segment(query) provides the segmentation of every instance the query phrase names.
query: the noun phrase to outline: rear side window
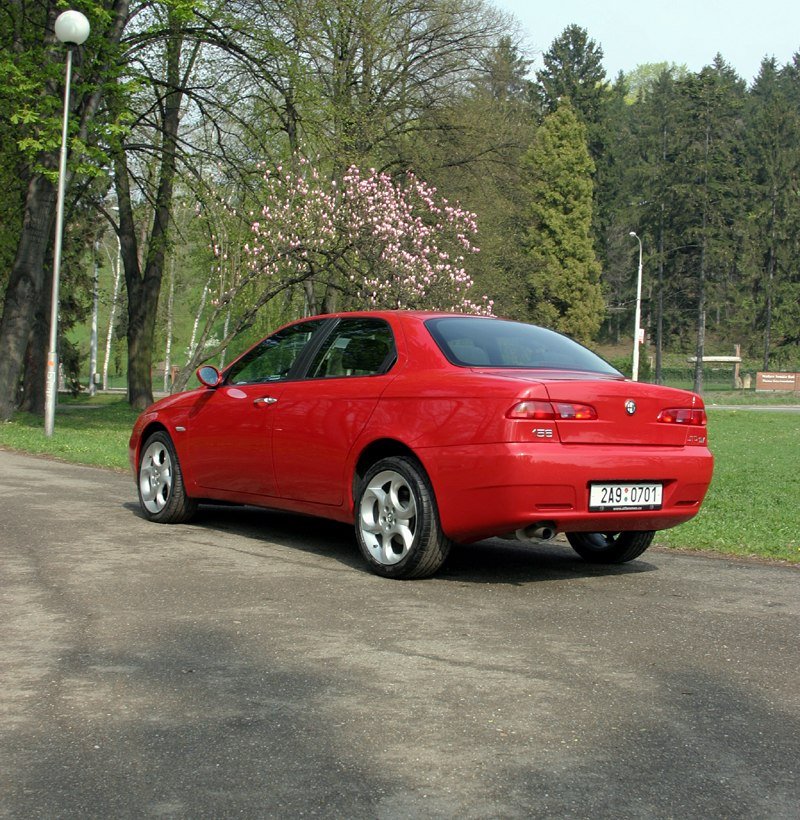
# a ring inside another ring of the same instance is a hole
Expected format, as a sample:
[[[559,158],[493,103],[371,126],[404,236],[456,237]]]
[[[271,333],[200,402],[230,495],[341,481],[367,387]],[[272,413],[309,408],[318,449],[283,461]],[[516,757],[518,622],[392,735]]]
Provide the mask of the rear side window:
[[[453,316],[427,320],[426,326],[445,356],[454,364],[469,367],[574,370],[621,376],[619,372],[600,357],[576,342],[556,332],[533,325],[489,318]]]
[[[375,375],[386,372],[394,362],[395,356],[394,340],[388,324],[382,320],[363,318],[341,320],[317,353],[308,370],[308,378],[320,378]]]

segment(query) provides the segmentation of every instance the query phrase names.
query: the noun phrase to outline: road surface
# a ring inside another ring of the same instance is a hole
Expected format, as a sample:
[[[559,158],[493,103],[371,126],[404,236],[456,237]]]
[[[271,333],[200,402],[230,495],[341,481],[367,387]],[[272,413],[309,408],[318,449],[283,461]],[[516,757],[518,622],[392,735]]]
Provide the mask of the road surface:
[[[2,561],[0,652],[0,818],[241,817],[408,818],[798,818],[800,811],[800,573],[794,568],[651,550],[631,565],[608,569],[585,566],[564,543],[533,548],[496,541],[460,548],[438,577],[420,582],[391,582],[365,572],[348,527],[255,509],[209,508],[192,525],[158,526],[139,517],[130,476],[0,452],[0,537]]]

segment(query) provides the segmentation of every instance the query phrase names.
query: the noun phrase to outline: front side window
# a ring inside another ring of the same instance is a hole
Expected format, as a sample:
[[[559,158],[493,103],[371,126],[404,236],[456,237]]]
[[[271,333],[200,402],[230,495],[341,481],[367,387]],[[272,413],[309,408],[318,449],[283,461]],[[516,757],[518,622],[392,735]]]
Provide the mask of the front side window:
[[[285,379],[312,336],[322,323],[319,319],[290,326],[265,339],[253,348],[232,366],[227,375],[227,383],[240,385],[274,381]]]
[[[566,336],[538,326],[503,320],[475,317],[444,317],[427,321],[426,325],[445,356],[454,364],[467,367],[542,369],[581,371],[617,376],[622,375],[599,356]]]
[[[393,337],[388,324],[383,320],[360,318],[341,320],[319,351],[310,365],[308,373],[308,378],[320,378],[375,375],[386,372],[393,362],[395,353]]]

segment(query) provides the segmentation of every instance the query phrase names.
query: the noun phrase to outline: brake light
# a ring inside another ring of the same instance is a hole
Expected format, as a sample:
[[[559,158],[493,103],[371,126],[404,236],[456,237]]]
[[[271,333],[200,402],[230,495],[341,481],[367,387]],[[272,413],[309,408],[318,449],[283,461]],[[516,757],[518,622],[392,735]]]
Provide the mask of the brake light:
[[[690,408],[671,408],[662,410],[657,417],[658,422],[670,424],[677,424],[699,426],[706,426],[707,422],[707,417],[704,409]]]
[[[532,400],[518,402],[507,414],[509,418],[532,420],[592,420],[597,418],[597,414],[594,408],[588,405],[560,402],[553,404],[549,402]]]
[[[531,420],[554,420],[556,416],[554,408],[549,402],[539,401],[522,401],[511,408],[507,414],[509,418],[513,418]]]
[[[597,415],[596,411],[592,406],[572,403],[557,403],[555,406],[558,413],[558,418],[562,419],[577,420],[592,420],[597,419]]]

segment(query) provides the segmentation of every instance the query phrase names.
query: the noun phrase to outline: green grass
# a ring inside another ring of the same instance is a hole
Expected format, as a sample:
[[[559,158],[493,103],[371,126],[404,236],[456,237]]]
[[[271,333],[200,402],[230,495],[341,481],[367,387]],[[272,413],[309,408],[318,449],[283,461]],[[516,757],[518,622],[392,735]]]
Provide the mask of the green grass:
[[[759,406],[800,405],[800,394],[794,391],[788,392],[771,391],[767,392],[751,390],[705,391],[703,395],[704,402],[707,407],[712,408],[716,405],[748,405]]]
[[[696,518],[684,525],[658,533],[655,543],[674,548],[704,550],[800,563],[800,472],[798,466],[800,451],[800,414],[759,411],[712,410],[709,414],[709,435],[716,461],[714,479],[703,507]],[[44,437],[42,418],[20,414],[12,421],[0,425],[0,447],[47,455],[74,462],[127,471],[127,443],[136,414],[121,397],[100,396],[93,399],[60,399],[53,438]]]
[[[678,548],[708,550],[796,562],[800,562],[800,474],[797,469],[800,452],[800,414],[758,411],[710,410],[709,414],[709,444],[715,456],[715,475],[703,507],[695,519],[677,528],[661,532],[657,536],[657,543]]]
[[[126,400],[117,396],[101,396],[89,400],[85,398],[76,401],[60,398],[55,420],[54,433],[51,438],[45,437],[42,417],[18,413],[11,422],[0,423],[0,447],[32,453],[49,455],[66,461],[90,465],[124,470],[129,469],[127,455],[127,445],[131,430],[138,413],[130,408]]]

